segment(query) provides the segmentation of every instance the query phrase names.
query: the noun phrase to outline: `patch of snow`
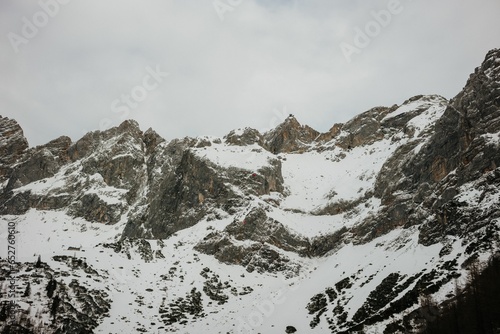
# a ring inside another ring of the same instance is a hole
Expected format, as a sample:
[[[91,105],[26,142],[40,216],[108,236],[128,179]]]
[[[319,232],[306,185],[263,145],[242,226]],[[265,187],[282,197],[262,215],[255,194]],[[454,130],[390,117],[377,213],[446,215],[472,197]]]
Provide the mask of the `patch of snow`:
[[[287,154],[282,164],[283,177],[290,193],[282,202],[282,208],[297,209],[309,212],[322,208],[328,204],[340,201],[351,201],[363,196],[365,192],[371,189],[375,182],[375,176],[380,170],[387,157],[395,151],[396,147],[389,139],[385,139],[368,146],[362,147],[356,147],[349,151],[345,151],[339,148],[326,152],[319,153],[313,151],[300,154]],[[345,154],[344,158],[339,158],[340,154]]]
[[[487,144],[491,144],[497,146],[499,146],[500,144],[500,132],[498,133],[489,133],[481,135],[482,139],[483,137],[487,143]]]
[[[256,144],[245,146],[230,146],[222,144],[216,144],[209,147],[197,148],[191,149],[198,157],[207,159],[219,166],[226,168],[234,167],[239,168],[256,171],[261,168],[269,165],[269,160],[275,159],[276,157]]]
[[[442,117],[446,109],[446,105],[441,104],[439,105],[431,105],[426,111],[415,117],[411,119],[408,123],[409,126],[413,126],[415,129],[415,137],[419,137],[421,133],[429,127],[434,125],[438,119]]]
[[[386,115],[382,120],[383,121],[414,110],[422,108],[426,108],[430,107],[435,106],[436,103],[442,103],[443,99],[438,96],[426,96],[414,101],[402,104],[402,105],[392,112]]]

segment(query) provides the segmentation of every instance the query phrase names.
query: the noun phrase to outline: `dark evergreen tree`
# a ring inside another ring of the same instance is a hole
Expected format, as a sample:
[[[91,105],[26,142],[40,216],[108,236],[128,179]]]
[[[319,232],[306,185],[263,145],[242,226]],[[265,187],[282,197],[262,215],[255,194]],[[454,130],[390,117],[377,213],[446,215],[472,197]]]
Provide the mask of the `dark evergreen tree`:
[[[49,282],[46,288],[47,294],[48,297],[51,298],[53,297],[53,294],[56,288],[57,288],[57,284],[56,280],[52,278]]]
[[[39,255],[37,260],[35,264],[35,266],[36,268],[40,268],[41,266],[41,255]]]
[[[8,313],[8,309],[5,303],[2,303],[2,308],[0,310],[0,321],[6,321],[9,315]]]
[[[467,285],[462,291],[456,290],[454,300],[443,305],[439,316],[435,319],[428,322],[427,327],[424,333],[431,334],[495,334],[499,333],[500,325],[500,287],[498,283],[500,276],[500,257],[496,256],[491,259],[486,267],[482,270],[477,264],[473,264],[470,268],[469,280]]]
[[[29,297],[31,293],[31,291],[30,282],[28,282],[25,289],[23,296],[24,297]]]
[[[58,295],[56,295],[53,300],[52,303],[51,310],[51,314],[54,319],[55,319],[60,302],[60,299]]]

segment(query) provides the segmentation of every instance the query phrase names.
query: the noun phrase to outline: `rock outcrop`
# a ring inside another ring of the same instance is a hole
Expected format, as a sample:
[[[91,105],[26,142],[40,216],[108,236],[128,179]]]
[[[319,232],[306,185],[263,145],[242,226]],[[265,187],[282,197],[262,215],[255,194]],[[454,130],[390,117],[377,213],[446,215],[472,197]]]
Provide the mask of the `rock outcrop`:
[[[71,144],[71,138],[64,136],[32,149],[23,157],[24,161],[20,162],[16,167],[13,172],[6,189],[11,190],[42,179],[54,176],[59,170],[59,169],[69,161],[68,150]]]
[[[210,208],[222,208],[227,205],[229,200],[234,197],[226,186],[220,176],[203,161],[200,160],[188,150],[183,153],[181,160],[174,170],[170,172],[161,182],[160,193],[150,193],[148,199],[148,209],[138,221],[130,219],[124,232],[124,236],[141,237],[149,235],[141,235],[138,229],[150,231],[150,237],[165,238],[177,231],[194,225],[209,212]]]
[[[457,215],[461,215],[470,210],[457,202],[456,197],[460,192],[459,188],[470,182],[475,182],[475,187],[483,188],[485,183],[497,186],[497,168],[500,162],[500,153],[497,138],[500,128],[500,92],[498,80],[490,76],[497,72],[489,67],[497,64],[491,60],[499,57],[499,50],[493,50],[487,55],[484,63],[472,74],[463,90],[448,105],[443,115],[429,131],[433,134],[423,142],[418,139],[400,147],[386,162],[377,178],[375,186],[375,196],[380,197],[384,207],[378,215],[358,228],[357,233],[364,236],[366,240],[391,230],[397,226],[411,226],[426,221],[422,227],[421,242],[428,245],[441,240],[435,236],[446,236],[445,230],[454,235],[461,229],[450,222],[459,223]],[[474,224],[469,224],[467,230],[470,235]],[[492,218],[491,214],[487,214],[482,221]],[[485,225],[478,222],[477,229]]]
[[[4,182],[5,180],[10,178],[10,174],[12,170],[12,166],[20,159],[28,148],[28,142],[23,133],[23,130],[15,120],[0,116],[0,182]]]
[[[264,134],[265,146],[269,151],[275,154],[283,152],[287,153],[294,152],[298,152],[306,150],[308,147],[320,134],[319,132],[306,125],[301,125],[293,115],[290,115],[285,121],[272,130]]]
[[[195,250],[214,256],[219,260],[225,263],[242,265],[250,272],[254,270],[272,272],[283,271],[290,277],[296,275],[299,268],[298,264],[294,263],[284,254],[278,250],[290,251],[305,254],[309,248],[309,240],[286,229],[280,222],[268,217],[262,206],[251,209],[241,220],[235,220],[221,232],[213,232],[209,234],[195,246]]]
[[[225,142],[231,145],[244,146],[255,144],[257,144],[263,147],[265,146],[263,137],[258,130],[246,127],[245,129],[233,130],[228,134],[224,138]]]

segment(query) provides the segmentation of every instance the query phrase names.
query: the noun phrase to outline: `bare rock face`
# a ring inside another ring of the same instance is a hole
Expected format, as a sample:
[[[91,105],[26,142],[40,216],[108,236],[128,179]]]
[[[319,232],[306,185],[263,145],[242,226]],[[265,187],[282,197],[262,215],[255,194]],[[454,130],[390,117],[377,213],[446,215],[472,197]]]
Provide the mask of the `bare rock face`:
[[[164,139],[152,129],[150,127],[144,134],[143,140],[146,148],[146,155],[149,155],[154,152],[155,148],[161,143],[165,142],[165,139]]]
[[[307,144],[311,144],[320,134],[319,132],[306,125],[301,125],[294,116],[290,115],[285,121],[274,129],[264,134],[265,146],[269,151],[275,154],[286,152],[286,153],[303,151],[307,148]]]
[[[432,95],[418,95],[407,100],[400,106],[395,105],[391,107],[375,107],[355,117],[340,127],[338,131],[342,132],[338,136],[337,145],[345,149],[349,149],[360,146],[369,145],[386,137],[402,130],[407,135],[412,137],[414,130],[407,125],[409,121],[434,106],[437,102],[444,103],[448,102],[443,97]],[[412,110],[393,117],[385,117],[398,108],[403,108],[417,101],[421,102],[420,108],[412,108]]]
[[[168,143],[161,141],[151,152],[145,159],[145,178],[141,187],[141,193],[127,218],[127,224],[123,233],[123,238],[129,237],[133,238],[148,237],[154,237],[155,233],[159,233],[161,236],[166,237],[175,232],[173,227],[168,228],[164,226],[173,224],[165,220],[167,214],[175,211],[179,206],[180,201],[176,204],[163,205],[163,201],[170,201],[174,200],[168,194],[178,181],[178,176],[177,171],[183,160],[185,153],[194,142],[189,138],[185,138],[181,140],[176,139]]]
[[[353,148],[358,146],[372,143],[383,138],[385,132],[380,131],[381,127],[380,121],[389,113],[394,110],[393,108],[381,107],[375,107],[357,116],[342,126],[342,132],[346,134],[340,137],[337,145],[345,149]]]
[[[205,162],[200,160],[188,150],[183,153],[181,160],[173,173],[171,173],[162,181],[161,192],[152,194],[149,200],[149,211],[142,217],[143,221],[130,220],[124,232],[124,236],[138,237],[138,229],[149,231],[155,238],[165,238],[177,231],[193,225],[206,215],[210,207],[223,207],[232,196],[230,191],[224,184],[222,180]]]
[[[195,246],[195,249],[206,254],[213,255],[220,261],[231,264],[237,264],[246,267],[249,272],[256,270],[260,272],[276,272],[281,271],[290,276],[296,275],[299,269],[299,265],[293,262],[285,255],[277,250],[278,249],[300,253],[305,253],[309,246],[309,241],[305,238],[290,232],[282,224],[271,218],[269,218],[263,208],[254,208],[240,221],[235,221],[227,226],[222,232],[213,232],[209,234]],[[248,241],[242,244],[237,241]],[[272,245],[277,249],[273,249]]]
[[[14,169],[6,189],[14,189],[32,182],[47,178],[55,175],[62,166],[69,162],[69,158],[67,151],[71,143],[71,138],[64,136],[62,136],[44,145],[38,146],[29,150],[23,158],[23,161]]]
[[[264,141],[263,137],[258,130],[246,127],[248,128],[237,130],[233,130],[228,134],[224,138],[225,142],[231,145],[246,146],[254,144],[258,144],[260,146],[264,146]]]
[[[106,184],[113,187],[126,189],[134,191],[143,174],[142,166],[144,162],[145,151],[144,147],[143,134],[136,121],[125,121],[118,127],[102,132],[95,132],[85,136],[69,148],[69,153],[73,160],[77,157],[81,160],[83,172],[90,175],[98,173],[102,176]],[[136,194],[130,193],[129,195],[132,200]]]
[[[257,242],[270,244],[286,251],[294,251],[298,253],[302,252],[308,247],[309,243],[305,238],[292,233],[279,222],[271,218],[269,218],[263,208],[258,207],[253,209],[246,215],[242,221],[236,221],[227,226],[225,231],[236,240],[251,240]]]
[[[0,183],[10,176],[9,175],[12,169],[11,165],[17,162],[28,148],[28,142],[24,136],[22,128],[19,125],[15,120],[0,116]]]
[[[13,167],[9,180],[0,197],[0,213],[5,214],[21,214],[30,208],[45,209],[67,209],[69,214],[97,222],[108,223],[115,223],[119,220],[127,205],[134,202],[141,183],[145,176],[143,135],[135,121],[126,121],[118,127],[105,131],[91,132],[75,143],[72,143],[70,138],[63,136],[46,144],[26,150],[20,161]],[[29,187],[25,190],[20,190],[22,186],[37,183],[40,190],[35,192]],[[55,186],[50,185],[55,179],[59,180]]]
[[[222,168],[205,159],[200,158],[188,148],[193,144],[188,141],[176,141],[171,143],[151,157],[148,166],[163,161],[163,167],[156,166],[163,172],[156,174],[150,173],[148,177],[152,181],[148,192],[135,211],[131,215],[124,231],[124,237],[150,236],[156,238],[166,238],[177,231],[194,225],[204,217],[218,210],[226,211],[231,214],[246,203],[245,195],[234,193],[232,185],[242,190],[246,196],[253,195],[258,196],[275,192],[284,192],[283,179],[281,172],[281,162],[277,159],[270,161],[269,165],[252,172],[232,167],[228,168]],[[160,160],[160,157],[170,156],[167,160]]]
[[[340,133],[344,124],[340,123],[336,123],[330,128],[328,132],[320,134],[318,138],[317,136],[317,141],[321,143],[327,142],[330,141],[338,136]]]
[[[89,221],[103,223],[114,223],[118,222],[125,208],[124,205],[117,203],[108,203],[99,198],[98,194],[85,194],[77,201],[71,203],[68,212],[74,216],[83,218]]]
[[[285,191],[284,183],[282,173],[282,166],[281,161],[277,159],[269,160],[268,166],[264,166],[256,170],[249,171],[249,170],[232,167],[225,170],[220,170],[220,171],[230,183],[238,187],[247,195],[254,195],[259,196],[275,192],[284,193]]]
[[[462,205],[451,199],[457,188],[469,182],[476,182],[478,187],[484,187],[486,182],[492,187],[500,185],[497,168],[500,164],[500,147],[496,139],[500,130],[500,49],[494,49],[487,54],[484,62],[470,77],[464,89],[453,99],[452,103],[441,120],[436,126],[436,133],[428,144],[421,152],[414,176],[414,182],[422,180],[434,185],[438,196],[436,201],[428,203],[432,210],[437,213],[437,221],[431,221],[424,225],[426,233],[422,234],[421,241],[427,244],[438,239],[428,237],[435,231],[462,235],[464,226],[458,222],[468,221],[467,216],[472,220],[473,224],[469,221],[467,228],[470,235],[475,230],[482,228],[485,223],[491,222],[491,216],[500,215],[494,207],[486,211],[476,212],[471,208],[458,208]],[[445,223],[455,221],[457,225]],[[411,170],[406,169],[407,175]]]
[[[375,196],[379,197],[385,206],[378,214],[357,227],[355,233],[366,241],[385,233],[399,226],[410,226],[424,223],[421,228],[420,241],[426,245],[436,243],[448,234],[471,238],[477,230],[487,228],[495,229],[492,218],[500,214],[495,207],[482,211],[466,206],[454,197],[459,194],[459,188],[469,182],[475,182],[478,189],[485,188],[487,183],[494,188],[498,186],[497,169],[500,163],[500,148],[496,139],[500,128],[500,79],[498,65],[500,49],[490,51],[482,65],[472,74],[463,90],[450,102],[443,115],[434,125],[430,138],[424,142],[417,140],[402,146],[387,160],[377,178],[375,189]]]
[[[21,163],[16,166],[6,190],[11,190],[27,184],[33,182],[54,176],[62,166],[80,160],[83,172],[89,175],[97,173],[101,174],[108,185],[122,187],[128,182],[136,179],[135,171],[138,164],[142,164],[142,135],[135,121],[127,121],[118,127],[102,132],[91,132],[73,144],[69,137],[63,136],[44,145],[38,146],[29,150]],[[129,188],[133,188],[133,184],[128,184]]]
[[[135,253],[139,255],[142,260],[146,263],[152,261],[155,255],[152,250],[151,246],[147,240],[143,239],[133,239],[125,238],[114,243],[107,244],[107,243],[102,244],[103,247],[113,249],[117,253],[121,253],[125,255],[128,259],[132,259],[132,254]],[[156,253],[156,256],[162,256],[161,251]]]
[[[29,149],[27,142],[22,134],[22,130],[16,122],[2,117],[3,122],[0,125],[0,130],[5,135],[4,142],[9,148],[4,148],[5,156],[2,157],[5,164],[0,164],[0,171],[8,180],[4,188],[0,194],[0,212],[3,214],[21,214],[27,211],[30,207],[34,207],[51,209],[55,207],[63,207],[69,203],[62,197],[56,199],[52,199],[47,197],[31,196],[29,192],[19,193],[14,194],[12,190],[27,184],[53,176],[64,165],[68,162],[67,148],[71,145],[71,138],[63,136],[49,142],[49,143]]]
[[[208,234],[205,240],[195,246],[195,250],[211,255],[220,261],[227,264],[240,265],[246,268],[248,272],[256,271],[260,273],[266,272],[271,273],[282,272],[287,277],[292,277],[297,275],[300,270],[300,265],[294,262],[282,253],[264,243],[254,243],[241,245],[237,245],[232,242],[229,237],[217,234]]]

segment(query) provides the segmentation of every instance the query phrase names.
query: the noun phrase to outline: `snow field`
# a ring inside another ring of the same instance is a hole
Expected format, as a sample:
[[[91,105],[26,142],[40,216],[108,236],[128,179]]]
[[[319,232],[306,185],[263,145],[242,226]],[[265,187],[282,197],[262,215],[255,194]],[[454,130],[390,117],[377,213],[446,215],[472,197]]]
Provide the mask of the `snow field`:
[[[310,318],[305,307],[312,296],[322,292],[342,279],[356,275],[352,288],[346,291],[346,308],[350,318],[361,306],[370,292],[390,273],[395,272],[410,276],[435,267],[439,261],[454,258],[462,249],[459,240],[453,241],[453,252],[441,260],[438,255],[442,244],[425,247],[417,243],[418,230],[414,228],[406,230],[395,230],[364,245],[346,244],[335,253],[323,258],[314,259],[302,258],[293,253],[286,253],[292,260],[300,263],[303,269],[299,277],[286,279],[279,274],[262,274],[246,272],[243,267],[226,265],[209,256],[195,252],[192,247],[213,229],[221,230],[235,218],[230,216],[218,221],[203,221],[192,227],[178,232],[169,239],[163,240],[164,246],[159,246],[158,241],[149,241],[153,250],[160,249],[165,257],[146,264],[137,253],[131,252],[132,258],[128,260],[125,255],[96,245],[103,242],[114,242],[121,232],[122,223],[112,226],[91,223],[69,217],[61,212],[50,212],[30,210],[25,216],[1,216],[0,238],[5,239],[7,234],[6,221],[17,220],[19,261],[35,261],[38,254],[56,271],[71,271],[64,263],[51,260],[54,254],[81,257],[102,275],[102,279],[79,277],[80,285],[107,291],[113,301],[109,317],[96,329],[96,333],[115,333],[126,332],[133,328],[141,328],[154,332],[163,326],[158,311],[165,297],[164,305],[184,296],[194,287],[203,292],[203,279],[199,274],[206,266],[219,275],[222,282],[227,281],[239,291],[245,286],[251,286],[254,292],[241,296],[229,295],[229,301],[219,308],[204,295],[205,317],[185,325],[175,324],[171,326],[183,333],[200,332],[210,328],[210,333],[265,333],[282,330],[289,325],[295,326],[299,331],[323,333],[328,330],[328,324],[323,320],[313,331],[309,326]],[[441,297],[453,289],[452,284],[443,287],[437,295]],[[67,251],[68,246],[81,247],[81,251]],[[60,277],[68,284],[74,276]],[[174,275],[167,275],[172,267],[176,268]],[[4,257],[7,250],[1,249],[0,255]],[[371,275],[375,275],[370,281],[366,282]],[[286,212],[284,216],[294,216]],[[161,275],[170,276],[166,280]]]

